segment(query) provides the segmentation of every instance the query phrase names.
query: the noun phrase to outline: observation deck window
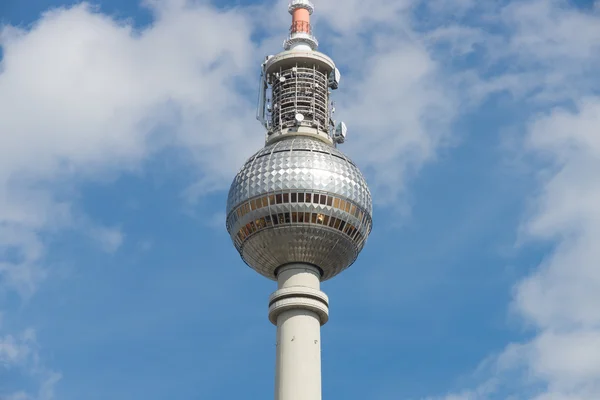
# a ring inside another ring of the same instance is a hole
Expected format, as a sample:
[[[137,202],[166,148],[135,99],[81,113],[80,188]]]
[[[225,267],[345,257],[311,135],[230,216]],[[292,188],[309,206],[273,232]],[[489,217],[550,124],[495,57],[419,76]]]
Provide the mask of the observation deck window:
[[[360,229],[366,229],[369,225],[369,215],[354,203],[329,195],[317,193],[291,192],[287,191],[264,196],[246,201],[235,210],[231,212],[228,222],[228,228],[234,225],[236,221],[243,217],[250,212],[276,204],[305,203],[324,205],[346,212],[358,220],[357,226],[346,221],[323,212],[305,212],[291,211],[269,215],[250,221],[246,225],[242,226],[235,236],[239,246],[251,235],[266,228],[277,225],[295,223],[311,223],[330,227],[347,235],[357,243],[361,243],[365,239]]]

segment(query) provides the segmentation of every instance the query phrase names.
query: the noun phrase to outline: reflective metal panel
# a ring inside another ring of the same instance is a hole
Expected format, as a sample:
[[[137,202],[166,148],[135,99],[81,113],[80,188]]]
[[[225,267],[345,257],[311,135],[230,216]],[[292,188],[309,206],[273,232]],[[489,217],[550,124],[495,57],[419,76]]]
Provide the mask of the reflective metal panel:
[[[371,229],[372,206],[370,193],[363,176],[358,169],[345,155],[335,148],[318,140],[306,137],[294,137],[276,142],[263,148],[247,161],[235,178],[230,188],[227,205],[227,229],[246,263],[260,273],[272,279],[276,279],[274,272],[281,265],[293,262],[304,262],[316,265],[323,271],[323,280],[331,278],[353,263],[362,248]],[[306,213],[301,222],[298,213]],[[341,226],[334,226],[333,216]],[[324,222],[323,218],[332,222],[331,226]]]

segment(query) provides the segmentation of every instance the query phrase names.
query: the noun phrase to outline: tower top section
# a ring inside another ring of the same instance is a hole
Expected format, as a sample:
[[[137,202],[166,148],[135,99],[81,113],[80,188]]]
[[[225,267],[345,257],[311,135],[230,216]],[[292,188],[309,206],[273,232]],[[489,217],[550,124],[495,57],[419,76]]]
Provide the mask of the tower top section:
[[[288,11],[293,17],[288,37],[283,44],[285,50],[276,55],[269,55],[262,64],[257,111],[257,118],[267,130],[265,141],[268,144],[292,136],[308,136],[334,146],[345,141],[346,134],[346,125],[342,122],[336,122],[333,117],[336,108],[330,98],[331,91],[338,88],[341,76],[332,59],[317,50],[318,43],[312,32],[310,17],[314,11],[313,3],[309,0],[290,0]]]
[[[289,12],[292,16],[292,22],[289,35],[283,44],[285,50],[316,50],[318,47],[318,41],[312,34],[312,28],[310,22],[310,17],[314,10],[314,6],[310,0],[291,0],[288,9]]]

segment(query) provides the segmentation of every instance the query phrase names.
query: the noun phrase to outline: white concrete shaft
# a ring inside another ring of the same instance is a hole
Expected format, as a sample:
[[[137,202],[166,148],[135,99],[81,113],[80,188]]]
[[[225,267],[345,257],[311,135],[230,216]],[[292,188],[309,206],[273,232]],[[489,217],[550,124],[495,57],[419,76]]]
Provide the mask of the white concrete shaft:
[[[318,290],[320,289],[320,273],[318,269],[312,265],[299,263],[289,264],[282,267],[277,271],[278,285],[278,289],[284,289],[290,287],[303,286]]]
[[[277,315],[277,341],[275,391],[275,400],[321,400],[321,366],[320,333],[321,319],[317,313],[304,305],[302,296],[298,295],[294,302],[297,306],[287,307]],[[283,267],[278,273],[278,292],[284,289],[294,288],[299,289],[303,287],[313,291],[319,291],[320,285],[320,273],[315,267],[304,264],[293,264]]]
[[[275,400],[321,400],[321,365],[320,342],[320,323],[317,315],[313,312],[306,310],[299,309],[285,311],[278,317],[277,336],[277,348],[275,386]]]

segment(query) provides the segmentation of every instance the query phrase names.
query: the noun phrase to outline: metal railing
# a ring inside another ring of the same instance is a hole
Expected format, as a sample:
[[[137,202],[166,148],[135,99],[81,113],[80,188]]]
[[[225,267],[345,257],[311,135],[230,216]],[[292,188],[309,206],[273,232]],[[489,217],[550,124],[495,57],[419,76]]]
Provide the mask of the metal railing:
[[[275,130],[292,127],[298,123],[295,119],[297,113],[302,114],[304,118],[300,125],[313,127],[327,132],[329,123],[329,110],[328,75],[315,68],[295,67],[281,70],[272,76],[272,109],[270,113],[270,127]]]
[[[290,29],[290,34],[299,33],[299,32],[306,33],[310,35],[312,35],[312,28],[310,23],[306,21],[294,21],[291,26]]]

